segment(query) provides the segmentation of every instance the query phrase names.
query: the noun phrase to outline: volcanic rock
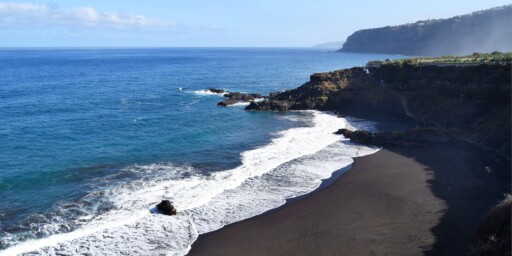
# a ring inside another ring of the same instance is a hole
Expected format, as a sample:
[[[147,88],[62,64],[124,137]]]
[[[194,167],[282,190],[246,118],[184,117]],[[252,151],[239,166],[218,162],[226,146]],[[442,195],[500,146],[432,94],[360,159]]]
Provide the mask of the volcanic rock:
[[[169,200],[164,200],[159,204],[157,205],[157,209],[161,212],[166,215],[172,216],[177,214],[177,210],[175,208],[171,203]]]

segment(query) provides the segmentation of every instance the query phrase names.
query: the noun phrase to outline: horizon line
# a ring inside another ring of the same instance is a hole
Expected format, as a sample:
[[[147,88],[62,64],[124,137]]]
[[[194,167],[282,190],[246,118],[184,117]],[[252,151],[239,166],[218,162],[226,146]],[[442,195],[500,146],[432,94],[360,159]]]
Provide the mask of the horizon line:
[[[102,49],[115,48],[316,48],[313,46],[0,46],[0,49],[16,49],[39,48],[69,48],[67,49],[80,48],[99,49],[104,48]]]

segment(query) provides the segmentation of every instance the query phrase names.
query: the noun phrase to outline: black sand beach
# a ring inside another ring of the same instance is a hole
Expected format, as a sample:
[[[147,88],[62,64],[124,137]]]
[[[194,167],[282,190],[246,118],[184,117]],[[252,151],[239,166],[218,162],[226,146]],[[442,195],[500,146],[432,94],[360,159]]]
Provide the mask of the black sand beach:
[[[230,225],[218,231],[203,235],[193,245],[189,255],[394,255],[465,255],[478,227],[488,210],[495,205],[507,185],[486,171],[485,164],[476,157],[474,151],[459,146],[443,145],[426,147],[395,147],[383,149],[375,154],[356,159],[352,169],[327,188],[312,194],[304,199],[288,204],[276,211]]]

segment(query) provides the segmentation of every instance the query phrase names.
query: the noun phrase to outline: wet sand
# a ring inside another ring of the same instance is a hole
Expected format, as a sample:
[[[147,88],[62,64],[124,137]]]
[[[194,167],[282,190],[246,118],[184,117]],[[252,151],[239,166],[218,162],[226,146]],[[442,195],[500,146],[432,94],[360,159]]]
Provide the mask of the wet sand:
[[[189,255],[245,255],[434,255],[464,255],[467,250],[477,228],[487,211],[501,198],[507,184],[501,184],[496,177],[486,172],[485,165],[470,150],[449,145],[439,145],[427,147],[397,147],[384,149],[372,155],[356,159],[352,169],[343,175],[330,186],[272,212],[226,226],[220,230],[200,236],[193,245]]]

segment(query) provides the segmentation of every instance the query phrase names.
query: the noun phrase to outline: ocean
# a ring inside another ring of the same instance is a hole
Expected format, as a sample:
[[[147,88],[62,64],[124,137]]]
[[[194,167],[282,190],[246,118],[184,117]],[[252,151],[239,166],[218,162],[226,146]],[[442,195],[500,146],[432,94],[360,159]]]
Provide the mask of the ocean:
[[[199,235],[279,207],[289,199],[312,192],[336,170],[346,170],[354,157],[374,153],[377,149],[354,144],[333,132],[343,127],[371,127],[371,123],[360,120],[340,118],[332,114],[315,111],[301,111],[285,113],[244,111],[244,105],[219,108],[216,104],[223,96],[205,92],[207,88],[265,94],[294,88],[308,81],[310,74],[363,65],[370,60],[398,57],[386,55],[338,53],[306,48],[205,48],[50,49],[6,49],[0,51],[0,255],[185,255]],[[163,199],[170,199],[179,211],[175,218],[157,214],[154,208]]]

